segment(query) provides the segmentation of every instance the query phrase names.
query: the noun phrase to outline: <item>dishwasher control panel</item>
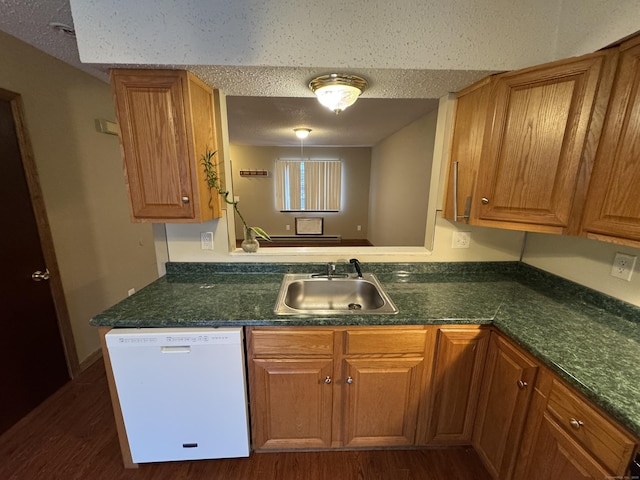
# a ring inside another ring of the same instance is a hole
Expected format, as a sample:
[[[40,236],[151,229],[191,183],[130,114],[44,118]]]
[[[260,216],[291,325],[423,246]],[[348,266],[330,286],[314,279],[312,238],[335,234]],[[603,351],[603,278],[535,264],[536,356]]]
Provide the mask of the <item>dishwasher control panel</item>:
[[[185,328],[185,333],[176,329],[157,328],[159,329],[127,329],[114,329],[109,332],[106,337],[108,346],[125,346],[129,345],[134,346],[165,346],[182,345],[186,346],[195,345],[210,345],[237,344],[241,342],[241,335],[237,332],[238,328],[228,329],[189,329]]]

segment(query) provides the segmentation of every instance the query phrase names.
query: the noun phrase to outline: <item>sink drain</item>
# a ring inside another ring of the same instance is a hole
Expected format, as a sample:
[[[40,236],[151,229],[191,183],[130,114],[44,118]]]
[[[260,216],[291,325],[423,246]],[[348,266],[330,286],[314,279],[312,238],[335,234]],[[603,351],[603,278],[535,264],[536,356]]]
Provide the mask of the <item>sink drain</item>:
[[[348,309],[351,310],[358,310],[362,309],[362,305],[357,303],[352,303],[348,304]]]

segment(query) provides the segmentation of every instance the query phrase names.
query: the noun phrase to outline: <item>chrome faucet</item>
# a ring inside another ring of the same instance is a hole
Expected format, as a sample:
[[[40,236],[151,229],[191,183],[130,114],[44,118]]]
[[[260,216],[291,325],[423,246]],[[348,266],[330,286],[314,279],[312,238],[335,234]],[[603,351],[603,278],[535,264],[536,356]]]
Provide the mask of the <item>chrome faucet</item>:
[[[328,279],[331,279],[334,275],[335,277],[336,268],[335,263],[329,262],[326,266],[326,275]]]

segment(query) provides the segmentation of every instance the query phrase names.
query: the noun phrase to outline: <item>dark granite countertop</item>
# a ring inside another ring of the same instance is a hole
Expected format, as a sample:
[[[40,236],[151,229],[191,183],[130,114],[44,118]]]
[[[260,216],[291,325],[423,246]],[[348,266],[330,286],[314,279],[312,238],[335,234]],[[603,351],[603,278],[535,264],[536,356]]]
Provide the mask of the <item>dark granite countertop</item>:
[[[638,436],[640,431],[640,308],[628,304],[517,262],[470,263],[365,264],[364,270],[375,273],[400,311],[394,315],[279,316],[273,312],[283,273],[322,271],[322,265],[304,264],[167,264],[167,275],[93,318],[91,324],[97,326],[130,327],[242,326],[253,325],[373,325],[446,324],[493,324]]]

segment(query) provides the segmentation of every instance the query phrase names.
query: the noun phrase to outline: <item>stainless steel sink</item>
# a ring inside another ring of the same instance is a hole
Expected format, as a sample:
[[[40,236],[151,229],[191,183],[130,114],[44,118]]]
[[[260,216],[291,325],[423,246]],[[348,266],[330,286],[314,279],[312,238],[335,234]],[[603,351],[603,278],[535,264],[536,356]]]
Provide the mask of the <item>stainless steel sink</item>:
[[[286,274],[282,283],[275,308],[275,314],[286,315],[317,314],[323,315],[336,314],[396,314],[398,310],[373,274],[367,273],[361,279],[356,276],[342,277],[314,277],[309,274]]]

